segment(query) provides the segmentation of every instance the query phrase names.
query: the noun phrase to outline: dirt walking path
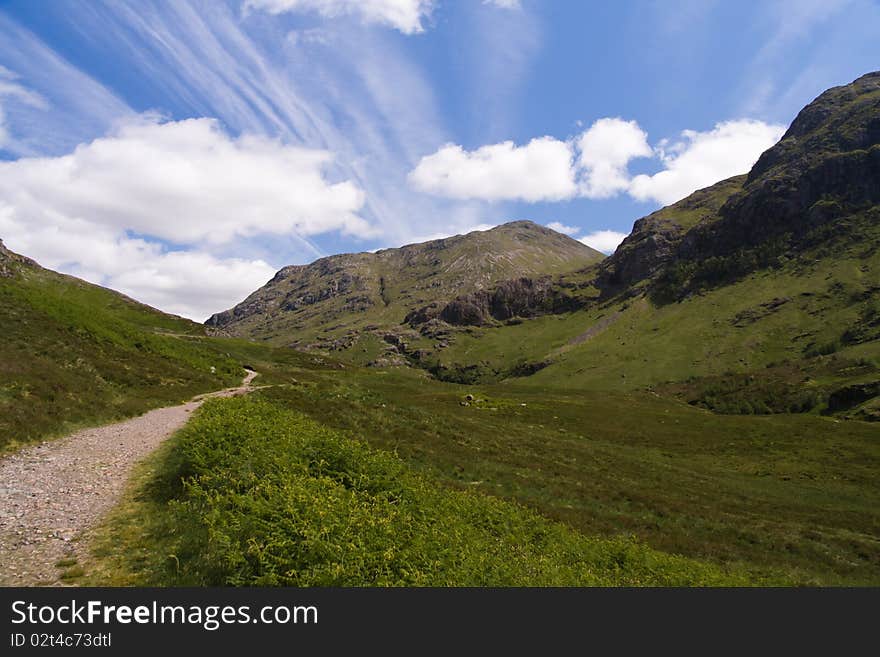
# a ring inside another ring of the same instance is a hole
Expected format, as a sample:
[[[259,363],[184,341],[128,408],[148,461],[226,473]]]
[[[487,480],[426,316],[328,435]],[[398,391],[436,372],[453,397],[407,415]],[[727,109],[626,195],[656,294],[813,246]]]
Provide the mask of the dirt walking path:
[[[0,460],[0,586],[59,585],[63,569],[55,564],[84,559],[86,547],[78,538],[95,526],[101,518],[119,499],[134,466],[186,423],[192,411],[199,407],[205,398],[230,396],[248,391],[256,372],[249,372],[240,387],[201,395],[184,404],[150,411],[141,416],[111,425],[82,430],[63,438],[25,448]]]

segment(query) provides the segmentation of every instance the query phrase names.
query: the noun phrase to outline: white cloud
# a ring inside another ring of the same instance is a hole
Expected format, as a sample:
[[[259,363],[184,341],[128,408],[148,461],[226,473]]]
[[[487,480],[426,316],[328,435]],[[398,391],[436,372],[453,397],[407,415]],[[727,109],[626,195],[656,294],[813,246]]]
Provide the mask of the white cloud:
[[[162,124],[146,119],[124,125],[113,135],[77,147],[71,154],[55,158],[24,158],[14,162],[0,163],[0,200],[33,219],[66,216],[184,244],[206,241],[217,244],[257,234],[281,234],[293,232],[306,236],[336,230],[363,238],[372,234],[372,229],[357,213],[363,203],[363,192],[349,182],[329,183],[322,173],[332,158],[329,152],[285,145],[265,138],[246,135],[234,140],[225,134],[214,119],[192,119]]]
[[[639,157],[650,157],[653,153],[647,141],[647,134],[641,129],[636,121],[628,121],[618,118],[604,118],[598,120],[576,140],[580,153],[577,164],[584,170],[582,194],[589,198],[608,198],[626,190],[629,184],[628,164],[631,159]]]
[[[159,255],[150,255],[135,267],[127,266],[124,271],[110,277],[109,282],[111,287],[152,305],[197,321],[203,321],[212,314],[230,307],[270,280],[277,270],[261,260],[248,260],[236,258],[218,258],[203,252],[172,252]]]
[[[265,10],[273,14],[288,12],[314,12],[324,17],[331,18],[348,15],[357,16],[366,23],[378,24],[392,27],[405,34],[423,33],[422,19],[430,15],[433,5],[433,0],[246,0],[245,7]]]
[[[0,233],[11,247],[51,267],[121,291],[164,310],[199,319],[232,305],[272,276],[273,269],[262,259],[221,258],[211,253],[222,245],[243,238],[265,235],[310,235],[336,230],[359,236],[373,235],[372,227],[356,214],[363,202],[363,193],[349,182],[328,182],[322,173],[331,156],[325,151],[286,146],[277,141],[249,136],[230,139],[211,118],[162,123],[144,119],[124,125],[113,135],[77,147],[72,153],[61,157],[25,158],[0,164]],[[171,250],[158,241],[188,245],[184,250]]]
[[[666,205],[677,201],[697,190],[734,175],[747,172],[763,152],[777,142],[785,131],[785,127],[754,120],[737,120],[717,124],[714,129],[704,132],[690,130],[682,131],[682,140],[672,143],[664,140],[657,146],[656,153],[665,166],[664,170],[652,175],[641,175],[634,177],[629,186],[629,193],[638,200],[653,200]]]
[[[572,236],[579,232],[580,228],[571,226],[565,225],[560,222],[554,221],[545,225],[550,229],[567,235]]]
[[[448,144],[431,155],[423,157],[409,177],[411,184],[423,191],[456,199],[515,200],[530,202],[566,200],[577,196],[595,199],[611,198],[625,192],[638,200],[670,204],[697,190],[734,175],[747,172],[763,151],[777,142],[784,132],[785,126],[747,119],[724,122],[705,132],[684,130],[679,141],[661,140],[653,150],[648,144],[647,135],[636,122],[615,118],[603,118],[594,122],[590,128],[571,140],[564,142],[551,137],[536,138],[524,146],[516,146],[510,141],[481,147],[469,152],[454,144]],[[627,167],[632,159],[650,157],[659,161],[664,169],[654,174],[631,177]]]
[[[521,8],[520,0],[483,0],[483,5],[490,5],[498,7],[504,9],[517,9]]]
[[[458,199],[480,199],[492,201],[519,200],[530,202],[563,200],[574,196],[577,190],[572,163],[573,156],[570,144],[550,137],[532,139],[527,145],[517,146],[511,141],[485,146],[470,152],[455,144],[447,144],[431,155],[423,157],[409,176],[410,181],[418,190]]]
[[[516,146],[510,141],[484,146],[469,152],[457,145],[447,144],[432,155],[424,156],[410,175],[410,182],[418,189],[438,195],[461,199],[541,201],[558,201],[580,196],[591,198],[608,198],[626,190],[629,184],[628,163],[632,158],[651,156],[653,152],[647,142],[647,136],[635,121],[625,121],[619,118],[604,118],[598,120],[587,130],[573,140],[563,141],[547,136],[535,139],[523,146]]]
[[[628,235],[611,230],[601,230],[588,234],[578,240],[582,243],[606,254],[610,254],[614,252],[617,247]]]
[[[425,242],[443,239],[459,235],[463,235],[477,231],[486,231],[493,228],[498,224],[491,224],[481,223],[483,224],[467,225],[453,230],[447,229],[419,235],[403,241],[398,241],[388,246],[399,247],[409,244],[417,244]]]
[[[159,244],[128,236],[124,232],[80,219],[61,217],[35,219],[16,211],[14,207],[0,200],[0,234],[9,248],[34,258],[44,266],[77,276],[93,283],[110,287],[152,306],[202,322],[211,314],[232,306],[271,278],[275,269],[261,259],[221,258],[196,250],[166,251]]]

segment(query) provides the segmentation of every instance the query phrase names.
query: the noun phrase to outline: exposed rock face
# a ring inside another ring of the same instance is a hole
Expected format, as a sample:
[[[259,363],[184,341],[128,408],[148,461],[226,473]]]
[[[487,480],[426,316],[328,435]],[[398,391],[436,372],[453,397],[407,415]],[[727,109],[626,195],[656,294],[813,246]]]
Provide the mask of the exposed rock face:
[[[880,396],[880,381],[849,385],[834,392],[829,396],[828,405],[829,411],[834,412],[850,409],[871,399]]]
[[[801,111],[780,142],[764,153],[750,172],[741,193],[735,194],[720,208],[720,221],[698,226],[683,240],[678,256],[687,259],[703,258],[705,254],[725,255],[784,235],[795,246],[814,228],[880,203],[880,71],[863,76],[849,85],[829,89]]]
[[[15,253],[7,249],[0,238],[0,277],[8,278],[14,276],[16,272],[21,266],[34,267],[38,266],[36,262],[30,259]]]
[[[599,284],[607,290],[615,292],[649,279],[657,274],[674,256],[686,233],[698,223],[710,223],[717,220],[720,207],[732,194],[741,189],[746,176],[736,176],[695,192],[683,200],[655,212],[635,222],[632,232],[620,245],[614,254],[600,265]]]
[[[405,320],[413,326],[425,323],[436,318],[453,325],[468,326],[478,326],[488,324],[494,321],[504,321],[519,317],[526,318],[574,310],[580,307],[580,302],[568,295],[548,277],[538,279],[524,278],[502,281],[490,290],[481,290],[458,297],[441,307],[436,303],[409,314]]]

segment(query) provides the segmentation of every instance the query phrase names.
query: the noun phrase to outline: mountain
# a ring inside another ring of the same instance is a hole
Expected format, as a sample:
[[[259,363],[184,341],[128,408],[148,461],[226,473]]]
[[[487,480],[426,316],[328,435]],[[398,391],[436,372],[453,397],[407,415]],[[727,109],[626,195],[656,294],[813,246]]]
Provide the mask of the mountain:
[[[36,262],[8,250],[0,240],[0,427],[0,449],[65,431],[86,423],[90,424],[140,413],[149,408],[184,400],[197,393],[224,387],[241,381],[241,364],[229,356],[225,347],[206,343],[204,327],[179,317],[168,315],[113,291],[42,268]]]
[[[578,271],[557,275],[543,285],[534,304],[535,291],[522,286],[516,298],[508,299],[517,281],[502,282],[492,288],[450,299],[434,315],[448,333],[443,347],[419,348],[415,362],[443,378],[464,382],[485,381],[516,374],[532,374],[524,384],[586,386],[598,389],[652,389],[719,412],[804,412],[818,409],[864,419],[880,419],[880,73],[870,73],[847,85],[830,89],[802,110],[779,142],[763,154],[748,174],[724,180],[635,222],[633,230],[610,258]],[[490,308],[495,297],[528,310],[519,316],[527,321],[492,321],[491,313],[473,311]]]
[[[847,85],[827,90],[800,112],[780,141],[761,156],[750,172],[720,182],[636,221],[632,231],[612,256],[602,259],[573,240],[527,222],[515,222],[489,231],[369,254],[332,256],[307,266],[285,268],[268,284],[233,309],[210,318],[209,326],[257,339],[304,348],[331,351],[355,363],[377,365],[415,365],[452,382],[476,382],[523,375],[542,386],[559,383],[600,388],[660,387],[685,400],[717,410],[773,412],[822,408],[834,397],[839,411],[871,419],[880,413],[880,402],[870,395],[878,378],[875,359],[880,356],[880,255],[880,73],[870,73]],[[840,408],[839,399],[865,398]]]
[[[513,277],[544,276],[580,268],[602,260],[602,254],[569,237],[528,221],[517,221],[483,231],[368,253],[345,254],[326,257],[307,265],[288,266],[282,269],[264,286],[232,309],[213,315],[206,325],[227,334],[252,338],[301,348],[351,351],[356,344],[355,353],[376,356],[377,341],[390,332],[395,333],[406,318],[421,308],[447,300],[462,292],[472,292],[490,287],[497,281]]]

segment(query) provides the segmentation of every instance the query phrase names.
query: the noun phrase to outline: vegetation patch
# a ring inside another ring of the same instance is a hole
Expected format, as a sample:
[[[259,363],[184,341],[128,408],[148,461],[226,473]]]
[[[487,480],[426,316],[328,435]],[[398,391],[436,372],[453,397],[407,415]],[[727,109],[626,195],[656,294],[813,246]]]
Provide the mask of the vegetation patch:
[[[105,534],[104,558],[126,559],[129,582],[164,585],[351,586],[374,585],[728,585],[748,583],[744,575],[690,559],[657,552],[627,537],[590,538],[515,504],[478,493],[451,490],[414,471],[395,455],[376,449],[256,395],[251,397],[208,401],[178,437],[136,494],[135,513],[119,511]],[[122,545],[126,540],[138,543],[131,553]]]

